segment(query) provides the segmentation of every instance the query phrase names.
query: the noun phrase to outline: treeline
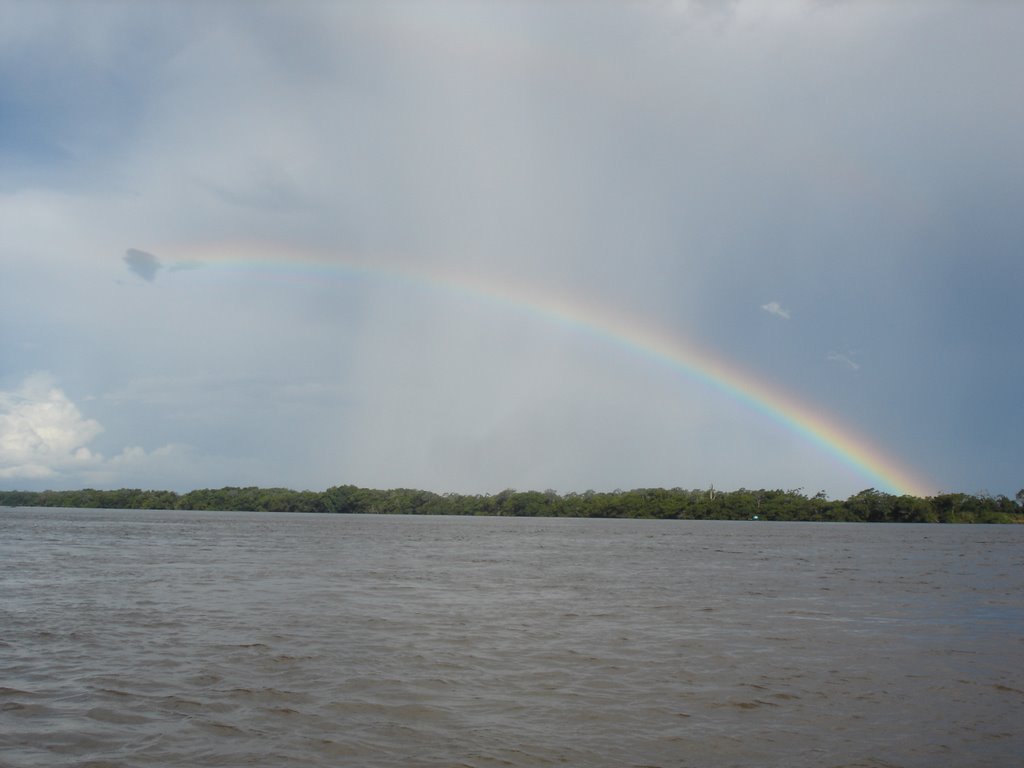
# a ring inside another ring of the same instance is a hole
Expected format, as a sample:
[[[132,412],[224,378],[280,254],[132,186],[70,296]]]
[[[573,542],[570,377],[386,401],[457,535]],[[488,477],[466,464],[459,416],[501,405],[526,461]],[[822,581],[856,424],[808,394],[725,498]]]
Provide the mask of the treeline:
[[[406,489],[374,490],[344,484],[319,492],[275,488],[237,487],[197,490],[182,494],[169,491],[144,490],[0,491],[0,506],[20,506],[135,509],[291,512],[358,514],[395,514],[551,517],[805,521],[846,522],[965,523],[1024,523],[1024,489],[1013,499],[1001,495],[946,493],[926,498],[886,493],[870,488],[843,500],[829,500],[823,492],[810,497],[797,490],[746,490],[729,491],[650,488],[625,491],[569,493],[507,490],[487,495],[440,494],[427,491]]]

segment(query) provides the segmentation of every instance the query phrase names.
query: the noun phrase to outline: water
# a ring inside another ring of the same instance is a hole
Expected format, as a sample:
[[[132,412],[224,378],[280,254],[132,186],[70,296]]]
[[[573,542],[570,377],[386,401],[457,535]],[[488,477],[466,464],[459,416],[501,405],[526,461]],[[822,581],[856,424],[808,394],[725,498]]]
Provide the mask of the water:
[[[1010,766],[1024,757],[1024,526],[979,527],[538,519],[279,515],[274,514],[0,509],[0,766],[373,766],[787,766]]]

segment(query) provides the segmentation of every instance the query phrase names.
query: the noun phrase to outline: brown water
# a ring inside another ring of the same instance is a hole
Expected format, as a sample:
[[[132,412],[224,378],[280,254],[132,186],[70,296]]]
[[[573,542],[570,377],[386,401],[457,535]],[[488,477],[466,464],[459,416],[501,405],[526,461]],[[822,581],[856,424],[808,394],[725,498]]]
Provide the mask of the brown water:
[[[288,515],[224,513],[0,509],[0,766],[547,766],[1010,766],[1024,764],[1024,526],[983,527]]]

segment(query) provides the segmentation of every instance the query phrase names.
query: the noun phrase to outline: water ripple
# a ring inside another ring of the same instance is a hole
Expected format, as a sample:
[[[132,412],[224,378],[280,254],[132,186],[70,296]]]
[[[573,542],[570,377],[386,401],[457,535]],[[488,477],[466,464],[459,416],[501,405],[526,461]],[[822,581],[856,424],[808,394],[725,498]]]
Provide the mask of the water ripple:
[[[1006,766],[1024,754],[1024,574],[1019,567],[1024,529],[948,527],[628,521],[407,518],[13,509],[0,511],[0,762],[3,768],[196,765],[213,766],[546,766],[814,766]]]

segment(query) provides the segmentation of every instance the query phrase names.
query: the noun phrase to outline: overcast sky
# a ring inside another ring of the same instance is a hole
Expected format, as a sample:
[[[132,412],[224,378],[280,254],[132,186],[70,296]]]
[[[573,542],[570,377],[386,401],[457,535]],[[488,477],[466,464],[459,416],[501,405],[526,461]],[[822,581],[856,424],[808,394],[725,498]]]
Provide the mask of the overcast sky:
[[[929,490],[1013,494],[1024,485],[1024,101],[1024,3],[737,0],[733,2],[563,3],[5,2],[0,13],[0,488],[284,486],[317,489],[339,484],[468,492],[554,488],[560,492],[642,487],[795,488],[842,497],[881,483],[760,410],[633,348],[538,312],[536,302],[588,309],[590,319],[621,318],[709,353],[858,435],[920,477]],[[513,292],[511,303],[466,285]]]

